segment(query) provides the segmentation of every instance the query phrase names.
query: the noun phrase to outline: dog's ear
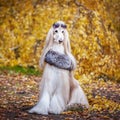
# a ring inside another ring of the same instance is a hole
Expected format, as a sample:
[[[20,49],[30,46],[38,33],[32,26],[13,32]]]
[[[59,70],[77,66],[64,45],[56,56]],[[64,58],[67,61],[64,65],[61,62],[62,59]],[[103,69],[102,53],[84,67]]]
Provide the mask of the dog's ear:
[[[39,62],[41,69],[44,65],[44,61],[46,53],[49,51],[53,43],[53,27],[51,27],[47,35],[44,48],[40,59],[40,64]]]
[[[67,30],[65,30],[65,42],[64,40],[65,53],[67,54],[71,53],[71,48],[70,44],[69,35]]]
[[[44,49],[51,45],[53,42],[53,27],[51,27],[48,33],[46,38],[45,45]]]
[[[65,52],[70,58],[72,61],[72,65],[74,70],[76,67],[76,61],[74,57],[71,53],[71,47],[70,42],[69,35],[67,30],[65,30],[65,38],[64,42]]]

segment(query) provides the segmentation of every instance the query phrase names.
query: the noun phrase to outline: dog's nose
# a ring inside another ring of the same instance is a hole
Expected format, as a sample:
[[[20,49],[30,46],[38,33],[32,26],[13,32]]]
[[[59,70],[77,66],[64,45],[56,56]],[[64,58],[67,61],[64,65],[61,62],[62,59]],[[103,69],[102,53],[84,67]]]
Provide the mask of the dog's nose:
[[[59,43],[62,43],[64,41],[60,40],[59,39]]]

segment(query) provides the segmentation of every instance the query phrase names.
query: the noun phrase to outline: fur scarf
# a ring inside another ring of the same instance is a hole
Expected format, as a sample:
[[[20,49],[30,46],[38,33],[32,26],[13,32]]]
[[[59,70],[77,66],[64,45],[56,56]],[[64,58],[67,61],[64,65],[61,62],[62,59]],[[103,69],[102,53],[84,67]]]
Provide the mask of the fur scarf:
[[[69,71],[73,70],[72,60],[67,56],[67,55],[56,52],[52,50],[51,50],[49,51],[48,51],[45,57],[45,62],[49,64],[59,68],[62,69],[69,70]]]

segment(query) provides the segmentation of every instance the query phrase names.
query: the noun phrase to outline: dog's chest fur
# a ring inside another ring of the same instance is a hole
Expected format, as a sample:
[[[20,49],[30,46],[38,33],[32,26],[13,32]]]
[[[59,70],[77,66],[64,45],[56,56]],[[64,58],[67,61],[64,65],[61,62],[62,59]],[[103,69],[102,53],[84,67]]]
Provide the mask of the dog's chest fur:
[[[58,44],[54,43],[51,49],[52,50],[60,53],[65,54],[64,49],[64,48],[63,44]]]

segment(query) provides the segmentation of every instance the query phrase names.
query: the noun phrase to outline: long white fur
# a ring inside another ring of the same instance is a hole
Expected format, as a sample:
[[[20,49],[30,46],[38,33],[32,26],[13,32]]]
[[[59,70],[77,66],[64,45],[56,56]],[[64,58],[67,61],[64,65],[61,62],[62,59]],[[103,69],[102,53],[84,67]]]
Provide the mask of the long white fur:
[[[78,82],[74,77],[73,75],[73,71],[63,70],[65,69],[60,69],[54,66],[47,64],[47,63],[44,65],[44,61],[46,53],[51,49],[57,52],[59,52],[63,54],[67,54],[71,59],[75,70],[76,66],[76,62],[75,59],[71,53],[70,41],[69,38],[68,31],[65,29],[61,27],[57,28],[54,28],[53,25],[50,29],[46,38],[46,43],[44,48],[43,51],[40,62],[40,66],[42,67],[44,66],[44,70],[42,78],[40,85],[40,91],[39,100],[37,104],[31,109],[30,108],[29,113],[45,114],[46,115],[49,113],[59,114],[65,110],[68,105],[71,105],[76,103],[84,105],[87,107],[89,106],[87,99],[83,91]],[[57,23],[62,24],[66,24],[62,21],[58,21]],[[60,39],[64,42],[60,44],[59,44],[59,39]],[[59,32],[55,33],[55,31],[56,30]],[[56,37],[57,36],[59,37]]]

